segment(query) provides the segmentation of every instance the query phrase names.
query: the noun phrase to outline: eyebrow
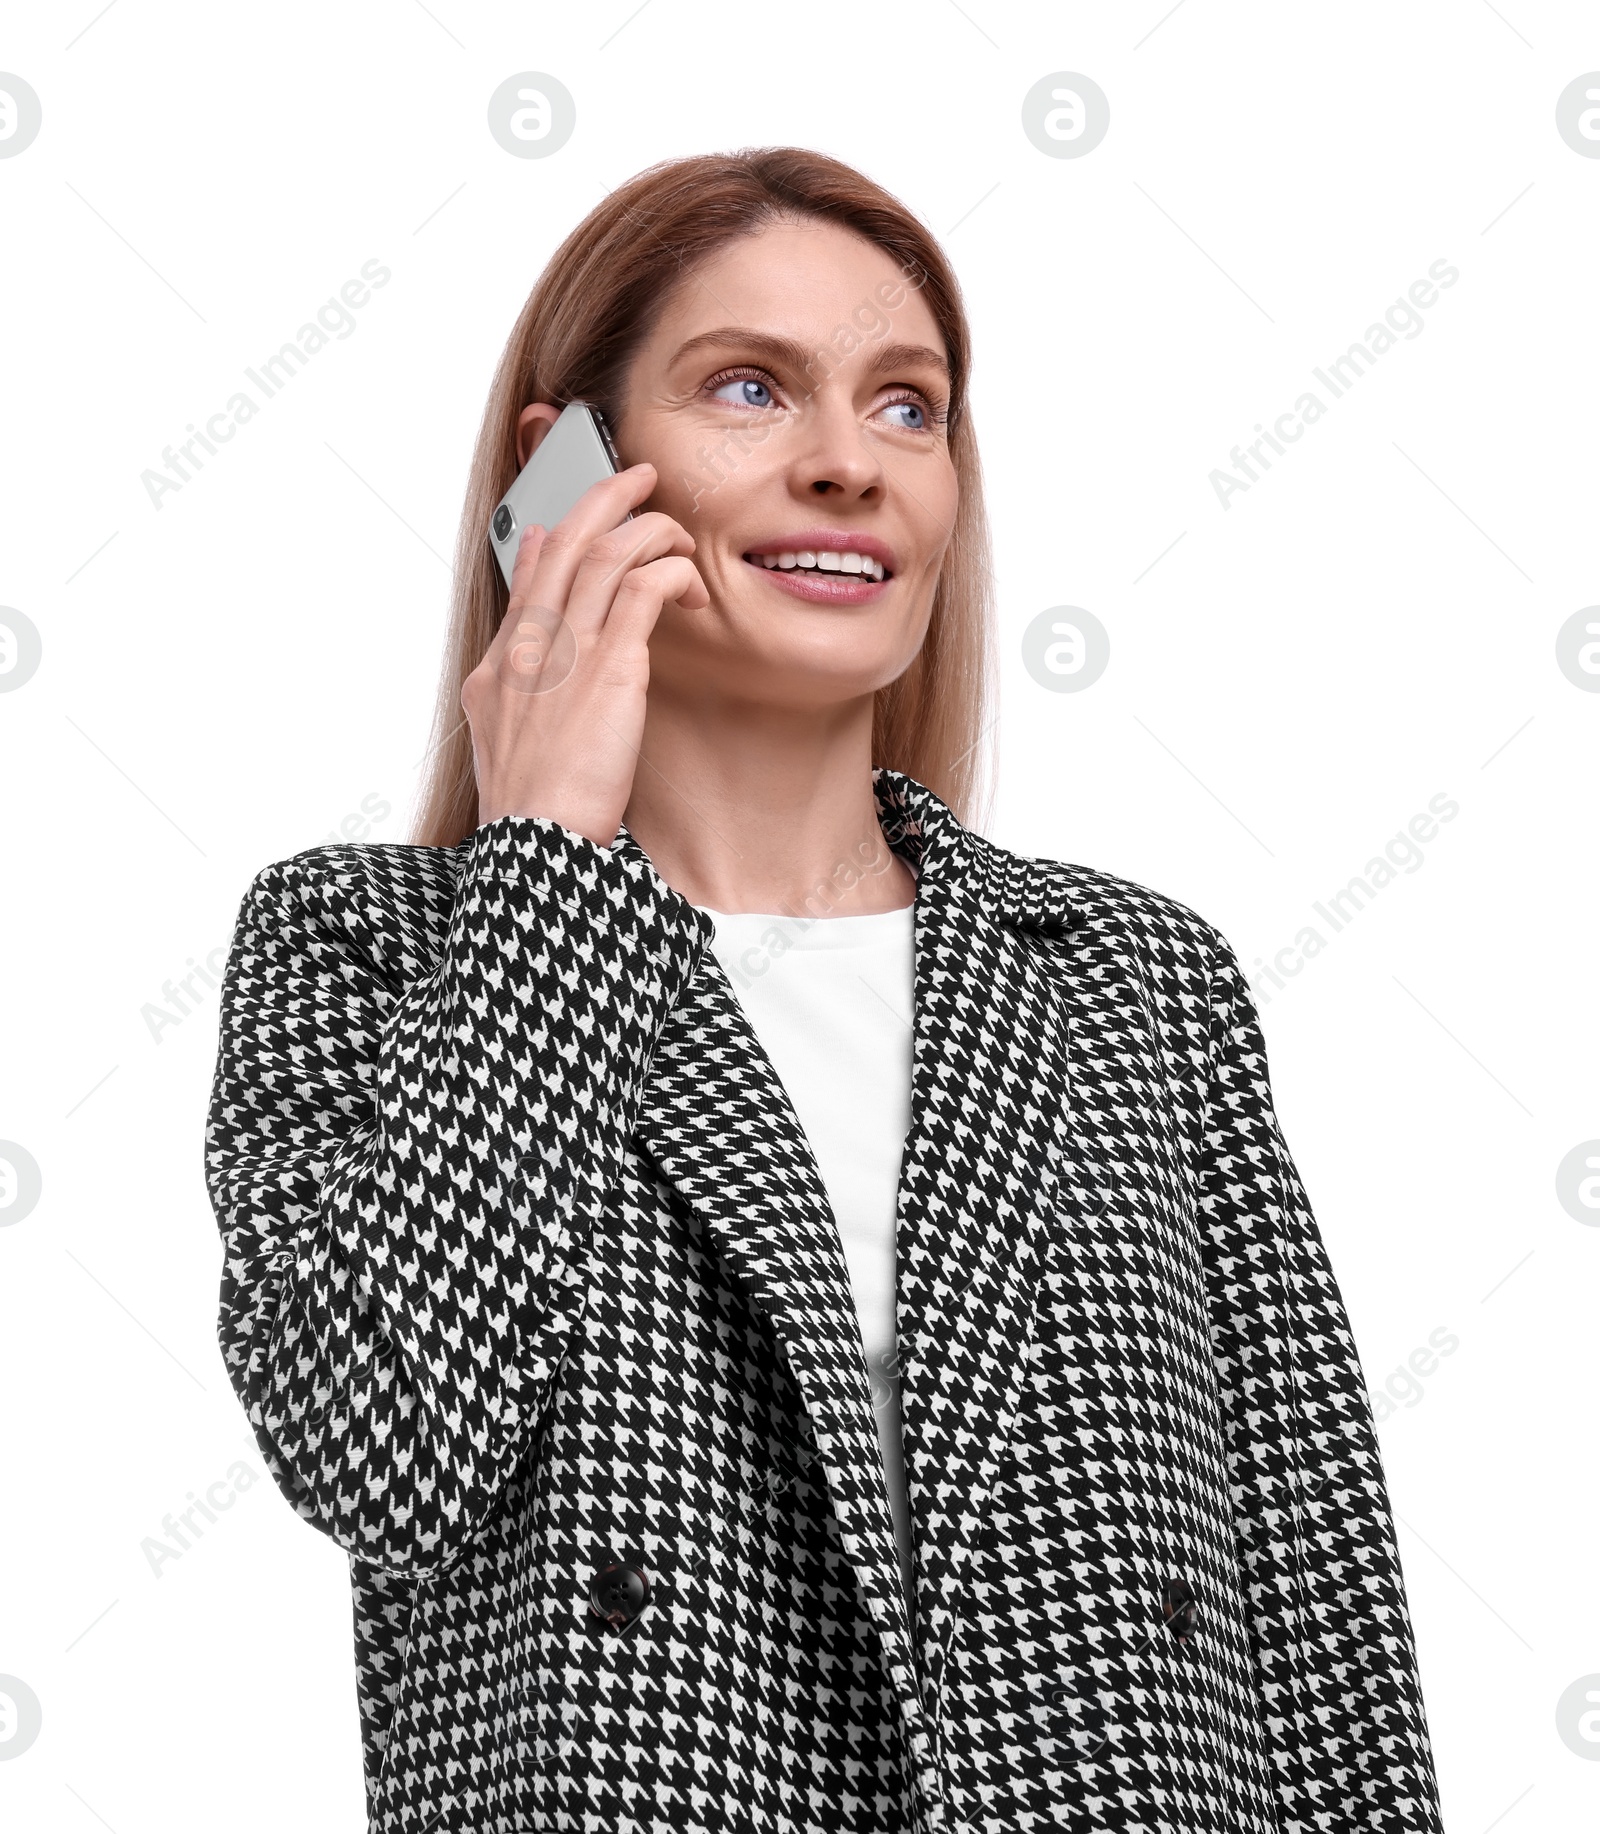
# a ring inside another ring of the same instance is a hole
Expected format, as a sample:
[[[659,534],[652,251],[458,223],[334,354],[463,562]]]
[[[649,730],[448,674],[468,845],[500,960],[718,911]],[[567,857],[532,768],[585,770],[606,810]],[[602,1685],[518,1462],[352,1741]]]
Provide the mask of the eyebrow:
[[[673,363],[700,350],[737,348],[765,354],[795,370],[808,375],[812,362],[830,355],[825,345],[810,349],[789,337],[736,326],[726,326],[707,331],[686,341],[673,356]],[[923,363],[935,368],[949,381],[951,371],[944,355],[928,346],[898,341],[876,348],[867,360],[868,373],[879,373]]]

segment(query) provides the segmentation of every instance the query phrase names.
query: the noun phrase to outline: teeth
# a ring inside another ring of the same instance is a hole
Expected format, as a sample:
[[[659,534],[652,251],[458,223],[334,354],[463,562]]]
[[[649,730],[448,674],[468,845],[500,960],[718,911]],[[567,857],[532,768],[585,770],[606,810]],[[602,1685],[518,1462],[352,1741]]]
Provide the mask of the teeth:
[[[753,554],[751,558],[767,569],[807,570],[849,574],[880,581],[886,577],[886,568],[877,560],[854,551],[800,550]]]

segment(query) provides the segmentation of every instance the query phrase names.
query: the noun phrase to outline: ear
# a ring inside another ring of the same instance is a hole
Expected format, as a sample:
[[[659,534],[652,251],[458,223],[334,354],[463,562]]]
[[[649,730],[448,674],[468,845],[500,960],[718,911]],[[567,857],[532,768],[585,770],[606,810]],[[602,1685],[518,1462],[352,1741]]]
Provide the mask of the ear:
[[[549,403],[540,402],[527,405],[520,413],[517,425],[517,449],[519,469],[526,464],[534,451],[562,412],[560,408]]]

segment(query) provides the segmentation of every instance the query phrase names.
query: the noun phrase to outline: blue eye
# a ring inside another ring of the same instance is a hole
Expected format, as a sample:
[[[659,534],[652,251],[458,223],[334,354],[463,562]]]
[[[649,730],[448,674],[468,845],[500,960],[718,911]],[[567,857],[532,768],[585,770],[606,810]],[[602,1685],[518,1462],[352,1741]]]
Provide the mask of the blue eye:
[[[771,388],[764,382],[754,377],[741,377],[729,380],[713,390],[713,397],[736,402],[741,405],[755,408],[764,408],[773,405]],[[727,397],[724,391],[729,388],[740,390],[738,397]]]
[[[926,425],[926,413],[921,404],[913,400],[901,400],[887,404],[888,411],[905,410],[915,418],[900,422],[901,426],[911,430],[924,430]]]

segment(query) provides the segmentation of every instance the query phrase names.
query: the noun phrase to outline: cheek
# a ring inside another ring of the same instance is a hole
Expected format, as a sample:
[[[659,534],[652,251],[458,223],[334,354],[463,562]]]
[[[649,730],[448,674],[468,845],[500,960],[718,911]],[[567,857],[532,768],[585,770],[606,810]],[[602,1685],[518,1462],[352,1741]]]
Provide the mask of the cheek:
[[[658,484],[649,504],[683,524],[697,542],[697,563],[720,553],[719,536],[739,521],[743,505],[761,490],[765,472],[771,466],[759,446],[731,439],[722,428],[695,434],[689,431],[661,444],[650,456],[658,471]]]
[[[691,533],[697,533],[694,524],[701,516],[709,494],[704,481],[696,476],[692,465],[685,467],[677,453],[657,449],[649,454],[650,462],[655,465],[658,474],[656,487],[645,507],[668,514],[689,528]]]
[[[960,502],[959,484],[952,466],[947,460],[942,468],[919,489],[917,505],[919,538],[926,544],[930,567],[937,568],[947,557],[953,541],[952,533]]]
[[[930,593],[938,579],[948,568],[958,553],[952,531],[957,506],[953,499],[941,522],[929,532],[927,554],[921,575]]]

